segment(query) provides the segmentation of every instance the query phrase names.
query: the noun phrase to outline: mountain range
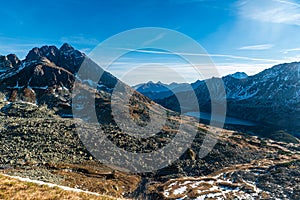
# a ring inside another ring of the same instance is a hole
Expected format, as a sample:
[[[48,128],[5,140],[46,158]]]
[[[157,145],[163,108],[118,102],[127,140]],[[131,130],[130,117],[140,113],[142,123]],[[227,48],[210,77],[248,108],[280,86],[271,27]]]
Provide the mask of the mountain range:
[[[300,103],[300,62],[281,64],[265,70],[255,75],[251,76],[241,72],[225,76],[221,78],[225,87],[227,102],[227,116],[251,121],[257,124],[267,132],[271,133],[275,130],[284,130],[298,136],[300,132],[300,111],[299,107]],[[179,85],[175,89],[161,83],[147,83],[139,86],[137,90],[163,106],[172,110],[179,111],[180,108],[175,95],[187,96],[194,91],[197,96],[201,112],[210,112],[210,108],[211,100],[209,91],[207,87],[207,83],[213,83],[220,78],[212,78],[207,80],[197,81],[191,84],[192,91],[183,91],[187,84]],[[186,112],[193,112],[194,108],[187,108]],[[163,86],[165,90],[158,89]]]
[[[153,100],[162,99],[168,97],[177,92],[182,92],[191,90],[190,85],[187,83],[176,83],[174,82],[170,84],[165,84],[161,82],[153,83],[155,82],[149,81],[148,83],[140,84],[132,87],[139,92]]]
[[[207,199],[212,198],[239,199],[279,199],[300,199],[299,181],[300,177],[300,147],[299,140],[282,132],[278,133],[284,136],[284,140],[276,141],[237,131],[218,128],[200,123],[192,117],[181,115],[175,112],[178,108],[173,96],[168,96],[156,101],[167,108],[158,105],[147,97],[131,88],[112,75],[102,69],[85,55],[68,44],[64,44],[59,48],[52,46],[45,46],[38,48],[33,48],[23,61],[12,54],[0,57],[0,173],[48,182],[112,196],[112,198],[151,199]],[[287,71],[297,69],[299,63],[293,63],[276,66],[256,76],[246,76],[242,73],[224,77],[229,105],[229,110],[239,107],[254,108],[251,116],[256,116],[257,110],[262,109],[264,104],[258,103],[267,97],[278,98],[278,102],[270,102],[282,108],[281,113],[288,108],[294,111],[299,98],[294,96],[296,75]],[[131,131],[142,132],[142,128],[150,122],[161,123],[159,117],[150,118],[150,111],[154,106],[157,117],[166,113],[167,119],[161,129],[146,138],[141,138],[131,135]],[[156,152],[155,156],[133,161],[127,153],[119,153],[109,149],[99,148],[104,144],[102,138],[98,138],[99,131],[103,131],[106,139],[117,147],[135,155]],[[127,133],[121,128],[131,126],[126,120],[121,124],[116,123],[117,119],[112,112],[112,107],[116,105],[130,112],[130,118],[139,126],[133,126]],[[198,81],[192,86],[201,101],[200,106],[203,110],[209,112],[209,95],[204,81]],[[88,65],[90,70],[102,70],[103,74],[99,81],[93,81],[77,73],[81,65]],[[167,165],[159,169],[142,172],[137,172],[135,162],[144,168],[167,160]],[[209,148],[209,144],[204,142],[207,137],[215,139],[216,143],[213,149],[204,157],[200,154],[201,150]],[[176,140],[177,135],[180,139],[173,150],[165,154],[157,151]],[[169,86],[183,95],[193,92],[177,89],[186,86],[174,83]],[[92,108],[96,111],[97,123],[87,117]],[[133,92],[129,102],[122,101],[126,90]],[[108,163],[97,158],[96,153],[100,149],[100,155],[104,155]],[[196,135],[190,140],[191,128],[196,128]],[[73,101],[75,95],[82,100],[82,104]],[[82,119],[78,119],[73,111],[80,111]],[[88,147],[84,142],[85,138],[93,142]],[[290,84],[282,86],[278,83],[283,80]],[[87,97],[89,95],[95,97],[91,103]],[[120,86],[123,90],[115,91],[116,85]],[[176,156],[176,151],[182,149],[182,154]],[[79,87],[84,94],[75,93]],[[152,87],[141,86],[151,92]],[[118,101],[112,103],[113,94]],[[273,93],[265,94],[271,87]],[[254,107],[253,103],[256,99],[258,104]],[[264,110],[259,116],[268,113]],[[290,88],[291,92],[287,92],[286,87]],[[123,169],[128,167],[132,172]],[[190,107],[185,111],[193,111]],[[165,89],[159,86],[160,91]],[[265,90],[260,89],[264,86]]]

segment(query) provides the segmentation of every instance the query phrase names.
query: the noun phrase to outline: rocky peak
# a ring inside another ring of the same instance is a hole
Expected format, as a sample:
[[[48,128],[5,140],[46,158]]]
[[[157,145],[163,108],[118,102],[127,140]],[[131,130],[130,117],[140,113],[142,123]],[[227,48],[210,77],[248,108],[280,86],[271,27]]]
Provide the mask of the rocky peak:
[[[21,62],[18,57],[14,54],[9,54],[8,56],[7,54],[7,58],[11,63],[12,67],[17,67]]]
[[[41,58],[42,56],[40,52],[40,49],[36,47],[32,49],[32,51],[31,49],[27,55],[25,60],[28,61],[37,60]]]
[[[56,65],[61,67],[67,70],[72,73],[76,73],[77,72],[85,57],[85,54],[84,54],[79,51],[75,49],[70,45],[66,43],[64,43],[59,49],[55,46],[44,46],[40,48],[34,48],[30,51],[26,57],[25,61],[29,62],[34,60],[38,60],[43,61],[41,60],[45,58]]]
[[[152,92],[153,90],[154,89],[160,91],[165,91],[169,89],[164,85],[164,84],[160,82],[155,83],[152,81],[150,81],[146,83],[141,85],[137,88],[137,91]]]
[[[75,49],[70,45],[66,43],[64,43],[60,48],[59,50],[60,54],[58,61],[56,64],[57,65],[62,67],[66,69],[72,73],[76,73],[81,65],[85,57],[85,54]]]
[[[236,72],[236,73],[229,75],[233,78],[238,79],[244,79],[248,78],[248,75],[246,73],[242,72]]]
[[[9,67],[9,63],[6,56],[0,56],[0,68],[5,68]]]
[[[52,62],[57,63],[58,59],[59,51],[57,47],[55,46],[44,46],[40,48],[40,51],[42,56],[47,58],[48,59]]]
[[[70,44],[66,43],[65,43],[60,47],[60,51],[68,52],[69,51],[74,51],[75,50]]]
[[[20,60],[18,58],[15,54],[10,54],[6,56],[0,56],[0,68],[3,70],[11,68],[16,67],[20,64]]]
[[[53,62],[57,61],[57,57],[59,54],[59,50],[54,46],[44,46],[40,48],[38,48],[36,47],[31,50],[26,57],[26,61],[36,60],[40,60],[42,58],[46,58]]]

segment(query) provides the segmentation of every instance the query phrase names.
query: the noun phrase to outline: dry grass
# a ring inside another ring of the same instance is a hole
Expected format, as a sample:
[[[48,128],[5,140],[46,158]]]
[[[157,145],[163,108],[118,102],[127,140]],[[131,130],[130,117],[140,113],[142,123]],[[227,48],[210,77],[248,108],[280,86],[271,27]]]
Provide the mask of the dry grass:
[[[79,200],[112,200],[112,197],[102,196],[98,196],[81,192],[66,191],[57,187],[51,187],[44,185],[40,185],[28,182],[19,181],[19,180],[0,175],[0,199],[7,200],[58,200],[62,199]]]
[[[44,167],[47,168],[48,172],[55,177],[59,177],[59,181],[55,182],[55,183],[60,185],[92,192],[117,198],[123,198],[125,194],[132,192],[137,189],[141,179],[139,176],[122,172],[109,168],[98,163],[93,161],[89,161],[79,164],[60,164],[46,163]],[[11,174],[23,177],[22,173],[24,172],[26,174],[30,171],[37,171],[40,169],[39,167],[31,166],[33,168],[29,170],[19,169],[9,169],[1,171],[0,173],[5,174]],[[31,177],[29,177],[33,179],[40,180],[39,178]],[[42,180],[51,183],[52,180]],[[24,175],[26,177],[29,175]]]

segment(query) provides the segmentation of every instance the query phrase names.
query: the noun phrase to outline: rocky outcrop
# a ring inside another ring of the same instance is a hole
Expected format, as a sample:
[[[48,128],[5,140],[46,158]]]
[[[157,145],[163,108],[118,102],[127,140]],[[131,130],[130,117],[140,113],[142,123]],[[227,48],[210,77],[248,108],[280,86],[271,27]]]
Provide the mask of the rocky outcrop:
[[[79,51],[75,49],[70,45],[65,43],[58,49],[57,47],[53,46],[44,46],[40,48],[34,48],[30,51],[26,57],[25,61],[29,62],[32,61],[38,61],[44,58],[48,59],[49,61],[57,66],[61,67],[70,72],[73,73],[77,72],[85,57],[85,55]]]
[[[6,96],[9,101],[24,101],[34,103],[38,105],[46,104],[51,108],[55,108],[56,111],[65,110],[67,106],[68,108],[66,112],[70,114],[70,104],[71,92],[75,79],[75,74],[85,58],[84,54],[76,50],[68,44],[64,44],[60,49],[54,46],[44,46],[40,48],[33,48],[27,55],[25,60],[21,61],[14,55],[12,54],[0,58],[0,68],[4,69],[0,73],[0,80],[1,84],[0,89]]]
[[[10,54],[6,56],[0,56],[0,70],[6,70],[12,68],[18,67],[19,66],[21,61],[19,59],[15,54]]]

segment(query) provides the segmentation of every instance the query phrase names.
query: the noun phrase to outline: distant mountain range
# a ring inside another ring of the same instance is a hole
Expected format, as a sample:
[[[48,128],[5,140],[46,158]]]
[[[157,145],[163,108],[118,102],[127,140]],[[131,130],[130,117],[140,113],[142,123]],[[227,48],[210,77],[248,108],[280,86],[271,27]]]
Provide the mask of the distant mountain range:
[[[300,130],[300,62],[281,64],[265,70],[253,76],[248,76],[246,73],[240,72],[222,77],[225,87],[227,99],[227,116],[253,121],[265,127],[264,131],[271,132],[276,129],[284,129],[293,133],[299,136]],[[194,91],[185,91],[186,84],[176,84],[176,89],[162,83],[150,83],[138,85],[137,90],[163,106],[172,110],[179,111],[181,110],[174,94],[178,95],[187,96]],[[206,85],[208,82],[213,84],[219,78],[212,78],[207,80],[197,81],[191,85],[198,98],[201,112],[210,112],[210,103],[211,101],[209,91]],[[191,107],[185,111],[193,112],[195,108]]]
[[[191,90],[190,84],[186,83],[177,83],[165,84],[161,82],[153,83],[155,82],[150,81],[150,82],[133,86],[133,88],[137,90],[139,92],[152,99],[162,99],[170,96],[176,92],[181,92]]]
[[[185,92],[194,89],[196,89],[201,83],[202,85],[203,81],[198,80],[195,82],[190,84],[188,83],[178,83],[174,82],[170,84],[166,84],[159,81],[156,84],[152,81],[146,82],[148,83],[143,83],[133,86],[134,89],[148,97],[155,100],[159,99],[163,99],[172,95],[175,93],[181,92]],[[237,79],[244,79],[249,78],[247,74],[243,72],[237,72],[235,73],[227,76],[230,76]]]

